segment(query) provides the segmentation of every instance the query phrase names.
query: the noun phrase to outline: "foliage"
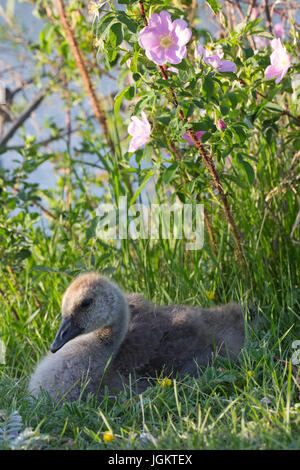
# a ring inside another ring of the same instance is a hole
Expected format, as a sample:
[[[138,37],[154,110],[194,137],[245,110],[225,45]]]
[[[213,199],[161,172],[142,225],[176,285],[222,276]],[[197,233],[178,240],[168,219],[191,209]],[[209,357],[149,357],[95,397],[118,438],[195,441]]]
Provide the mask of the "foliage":
[[[34,432],[31,428],[27,428],[21,432],[23,425],[22,418],[17,410],[8,415],[6,410],[0,410],[0,416],[1,420],[0,427],[0,446],[12,450],[26,450],[32,448],[38,448],[38,442],[40,445],[42,441],[48,440],[48,436],[43,435],[39,435],[38,431]]]
[[[1,37],[5,38],[8,49],[21,54],[17,64],[24,63],[25,72],[18,82],[29,87],[31,94],[21,93],[11,77],[8,88],[17,87],[7,108],[0,107],[0,118],[8,110],[16,119],[25,113],[26,118],[11,138],[1,145],[11,126],[10,121],[1,121],[0,214],[0,339],[6,344],[6,364],[0,366],[0,407],[4,410],[3,421],[8,428],[14,417],[21,416],[27,429],[17,428],[26,445],[39,429],[51,438],[32,444],[58,448],[250,448],[297,448],[299,444],[299,383],[290,362],[293,353],[292,342],[299,337],[299,270],[297,266],[299,238],[299,115],[299,27],[294,16],[275,4],[270,24],[262,3],[258,1],[260,14],[256,19],[244,1],[238,2],[242,13],[232,12],[230,2],[176,0],[91,2],[72,0],[64,5],[65,15],[75,42],[71,42],[57,2],[31,0],[35,15],[41,22],[39,34],[32,40],[11,15],[4,20],[15,27],[0,26]],[[91,268],[113,278],[125,291],[137,291],[159,303],[187,303],[204,306],[231,301],[257,304],[259,328],[250,334],[239,364],[219,360],[196,380],[187,377],[173,381],[171,386],[161,387],[157,382],[140,398],[123,394],[116,399],[106,396],[100,404],[95,402],[66,404],[58,410],[46,398],[31,403],[25,392],[28,376],[37,360],[46,352],[60,320],[61,294],[75,274]],[[105,203],[118,204],[120,196],[125,196],[129,207],[136,203],[203,203],[206,209],[204,249],[186,251],[186,239],[102,239],[98,237],[99,205]],[[185,58],[179,63],[159,66],[147,57],[138,39],[151,14],[168,10],[173,20],[184,19],[192,32]],[[269,64],[277,10],[285,22],[285,38],[280,38],[292,63],[279,84],[265,78],[265,71]],[[137,150],[129,153],[130,137],[128,130],[132,117],[142,118],[144,112],[151,127],[151,133]],[[218,189],[202,153],[211,158],[236,226],[247,266],[245,271]],[[237,72],[222,72],[196,53],[200,43],[212,56],[222,50],[222,60],[236,63]],[[37,111],[39,132],[32,134],[33,113],[27,111],[39,88],[46,91]],[[190,131],[203,133],[197,145],[192,145],[182,136]],[[56,184],[43,185],[38,179],[51,171],[55,174]],[[108,430],[115,436],[111,442],[103,443],[103,435]],[[204,10],[214,23],[212,28],[201,16]],[[10,71],[2,70],[0,79],[7,78]],[[258,47],[259,38],[267,41],[262,49]],[[11,439],[1,445],[12,448]],[[55,111],[51,117],[50,108],[54,102]]]

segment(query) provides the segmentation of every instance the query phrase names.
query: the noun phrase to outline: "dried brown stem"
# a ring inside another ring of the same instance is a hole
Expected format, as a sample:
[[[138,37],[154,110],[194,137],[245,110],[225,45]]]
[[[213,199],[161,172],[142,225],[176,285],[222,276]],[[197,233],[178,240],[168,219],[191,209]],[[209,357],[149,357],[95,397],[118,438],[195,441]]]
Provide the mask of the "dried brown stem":
[[[70,26],[67,19],[63,2],[62,0],[57,0],[58,9],[60,17],[61,22],[73,52],[77,66],[79,70],[87,92],[91,100],[92,105],[97,119],[102,129],[107,142],[112,152],[114,152],[114,145],[110,137],[106,119],[105,112],[98,100],[94,89],[78,46],[76,39]]]
[[[40,209],[44,214],[52,220],[56,221],[56,222],[58,221],[57,217],[56,217],[47,209],[41,204],[37,201],[36,200],[32,201],[34,205]]]
[[[58,140],[62,139],[68,135],[69,130],[60,129],[60,130],[65,132],[61,132],[63,133],[48,138],[34,143],[37,147],[42,146],[47,146],[51,143]],[[22,145],[20,145],[6,146],[6,150],[16,150],[25,148],[23,143]],[[72,134],[76,132],[80,129],[81,125],[71,130]],[[94,115],[91,116],[94,117]]]
[[[114,144],[110,136],[104,109],[103,109],[101,104],[97,98],[96,94],[82,56],[79,49],[76,39],[70,26],[67,19],[65,11],[64,4],[62,0],[57,0],[57,3],[61,22],[73,51],[76,63],[81,75],[86,88],[87,92],[90,97],[94,112],[98,121],[101,126],[107,143],[112,153],[116,153]],[[124,181],[131,195],[133,195],[133,190],[130,183],[129,179],[127,175],[123,175]],[[121,168],[119,165],[120,170],[121,172]]]
[[[15,133],[23,124],[30,116],[35,109],[39,106],[45,97],[46,95],[46,89],[42,89],[37,95],[34,99],[26,109],[20,116],[12,125],[8,131],[0,141],[0,147],[4,147],[8,141],[12,138]]]

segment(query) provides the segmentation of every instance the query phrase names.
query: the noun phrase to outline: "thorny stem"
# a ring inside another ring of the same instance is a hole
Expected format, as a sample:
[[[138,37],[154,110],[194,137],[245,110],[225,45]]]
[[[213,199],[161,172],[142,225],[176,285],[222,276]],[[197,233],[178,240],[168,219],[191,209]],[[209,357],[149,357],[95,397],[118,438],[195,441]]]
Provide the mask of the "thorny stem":
[[[213,252],[216,259],[217,259],[218,255],[217,245],[215,239],[212,226],[207,212],[205,208],[204,209],[204,218],[207,228],[209,237],[209,241]],[[178,150],[175,145],[172,141],[167,141],[169,147],[171,151],[176,157],[179,161],[183,159],[183,157]],[[197,200],[199,200],[198,196],[197,195]]]
[[[146,26],[148,25],[148,23],[145,13],[144,8],[143,1],[139,1],[140,8],[141,14],[142,17]]]
[[[190,137],[193,141],[199,151],[206,166],[209,171],[212,178],[216,187],[224,208],[226,218],[229,224],[235,240],[236,245],[238,250],[239,256],[243,266],[247,269],[247,265],[243,250],[240,241],[240,237],[233,217],[228,202],[227,197],[225,193],[217,171],[215,167],[214,162],[212,157],[197,138],[195,132],[191,129],[187,130],[187,132]],[[175,91],[172,87],[169,87],[172,97],[172,101],[175,108],[179,106]],[[141,17],[142,16],[145,24],[147,27],[148,23],[145,13],[142,0],[138,3],[140,4]],[[159,66],[158,67],[164,79],[167,80],[168,78],[168,74],[165,66]],[[179,110],[179,114],[181,118],[184,122],[187,122],[182,110]]]
[[[234,237],[235,241],[240,257],[245,268],[247,268],[247,264],[240,241],[240,237],[233,217],[228,202],[227,197],[225,193],[217,171],[215,167],[213,159],[211,155],[206,152],[206,150],[197,138],[193,130],[188,130],[188,135],[189,135],[200,152],[203,160],[210,173],[213,180],[217,189],[222,202],[227,220],[229,224]],[[185,122],[187,120],[184,118]]]

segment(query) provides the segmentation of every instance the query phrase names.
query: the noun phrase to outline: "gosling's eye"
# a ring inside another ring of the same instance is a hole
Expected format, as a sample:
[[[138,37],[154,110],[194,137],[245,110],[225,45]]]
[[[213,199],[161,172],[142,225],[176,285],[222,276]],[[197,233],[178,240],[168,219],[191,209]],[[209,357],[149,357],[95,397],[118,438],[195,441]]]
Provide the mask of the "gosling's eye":
[[[84,298],[80,305],[81,308],[86,308],[90,306],[92,304],[93,300],[92,298],[86,298],[85,300]]]

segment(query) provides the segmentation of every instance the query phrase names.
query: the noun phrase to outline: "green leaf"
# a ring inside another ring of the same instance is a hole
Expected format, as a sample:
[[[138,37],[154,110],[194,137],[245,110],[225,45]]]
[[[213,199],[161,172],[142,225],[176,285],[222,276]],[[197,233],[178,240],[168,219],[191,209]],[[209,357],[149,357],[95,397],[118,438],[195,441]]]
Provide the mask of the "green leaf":
[[[235,124],[236,125],[232,125],[232,130],[234,131],[238,138],[241,144],[243,144],[245,141],[247,137],[247,135],[244,129],[241,125]]]
[[[23,248],[17,253],[16,252],[15,259],[21,260],[20,261],[25,259],[31,256],[31,251],[29,249]]]
[[[49,24],[49,23],[44,26],[43,31],[42,29],[45,39],[47,40],[51,39],[54,33],[55,27],[57,27],[53,24]]]
[[[246,174],[250,185],[253,185],[255,181],[255,173],[253,168],[250,163],[243,159],[243,158],[242,154],[238,153],[237,155],[237,159],[238,163],[242,166]]]
[[[244,160],[242,160],[242,164],[245,171],[247,175],[248,180],[250,185],[253,185],[255,180],[255,173],[253,168],[250,163]]]
[[[226,373],[220,377],[216,378],[215,381],[217,383],[232,383],[236,381],[236,376],[234,374]]]
[[[129,207],[133,204],[141,192],[142,190],[146,185],[149,179],[153,176],[154,172],[152,169],[146,174],[146,175],[144,178],[142,183],[137,190],[133,196],[129,204]]]
[[[133,111],[134,116],[135,115],[139,114],[142,110],[144,110],[147,105],[148,105],[149,99],[151,99],[154,95],[153,91],[146,94],[148,95],[143,96],[143,97],[137,102]]]
[[[214,82],[212,78],[208,75],[207,74],[204,78],[202,86],[203,88],[203,90],[206,94],[207,100],[208,98],[209,100],[214,93]]]
[[[110,14],[111,15],[107,15],[100,24],[97,29],[97,38],[101,38],[104,39],[107,35],[109,31],[109,29],[112,25],[114,23],[117,21],[115,17]]]
[[[55,25],[51,24],[47,23],[49,24],[46,24],[42,30],[41,29],[40,36],[41,50],[49,54],[51,51],[51,43],[53,39],[55,30]]]
[[[166,126],[168,125],[171,119],[170,115],[169,114],[166,114],[162,115],[158,117],[157,116],[157,120]]]
[[[250,35],[261,36],[267,38],[271,40],[274,39],[274,36],[272,35],[261,26],[258,26],[258,27],[251,29],[249,32]]]
[[[137,26],[135,22],[128,17],[129,16],[125,14],[127,13],[121,11],[121,12],[118,13],[117,17],[120,22],[126,25],[129,30],[133,33],[136,33],[137,29]]]
[[[234,92],[230,92],[226,94],[226,96],[230,101],[234,109],[237,106],[238,102],[238,97],[236,93]]]
[[[211,137],[211,133],[210,132],[206,132],[202,135],[201,140],[201,142],[204,143]]]
[[[87,228],[85,234],[86,238],[86,242],[87,241],[92,238],[95,238],[97,226],[100,219],[100,217],[94,217],[91,222]]]
[[[112,36],[112,40],[111,41],[114,46],[117,47],[122,43],[123,39],[123,32],[121,23],[115,23],[111,26],[110,35]]]
[[[206,0],[206,2],[210,7],[215,14],[217,14],[220,9],[221,9],[221,5],[215,0]]]
[[[173,164],[169,167],[167,168],[163,174],[163,180],[165,184],[169,184],[175,176],[177,171],[178,165],[178,163],[174,163],[176,164]]]
[[[129,90],[129,89],[134,87],[129,86],[119,92],[117,94],[115,97],[114,111],[116,115],[118,115],[122,100],[124,96]]]
[[[154,154],[154,150],[152,146],[148,142],[144,149],[143,154],[142,156],[145,162],[145,163],[149,164],[153,161],[152,160]]]
[[[34,266],[31,270],[33,271],[48,272],[56,272],[56,270],[48,266],[44,265],[36,265],[38,266]]]
[[[121,59],[120,62],[120,66],[124,65],[128,59],[132,58],[132,54],[133,53],[129,52],[125,54],[124,54]]]
[[[126,92],[124,94],[125,99],[129,101],[130,101],[134,98],[135,94],[135,86],[129,86],[128,88],[127,86]]]
[[[281,113],[283,112],[282,107],[281,107],[278,105],[274,103],[268,103],[265,105],[265,109],[272,112]]]
[[[132,76],[133,80],[137,82],[138,81],[141,79],[141,75],[138,73],[134,73]]]
[[[196,122],[192,124],[192,127],[195,132],[198,131],[205,131],[213,129],[215,129],[215,127],[214,123],[209,120],[204,120],[200,122]]]

